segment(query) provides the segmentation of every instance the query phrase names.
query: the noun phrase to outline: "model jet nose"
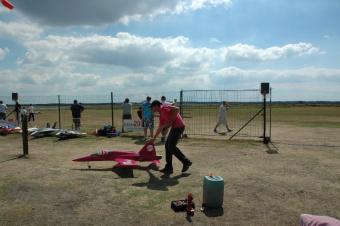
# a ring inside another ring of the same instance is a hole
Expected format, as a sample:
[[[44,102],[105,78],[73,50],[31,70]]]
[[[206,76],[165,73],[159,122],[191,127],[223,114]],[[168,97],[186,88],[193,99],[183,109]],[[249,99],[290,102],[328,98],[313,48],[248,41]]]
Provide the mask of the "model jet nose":
[[[79,162],[88,161],[90,160],[90,156],[85,156],[87,157],[84,157],[72,160],[73,161]]]

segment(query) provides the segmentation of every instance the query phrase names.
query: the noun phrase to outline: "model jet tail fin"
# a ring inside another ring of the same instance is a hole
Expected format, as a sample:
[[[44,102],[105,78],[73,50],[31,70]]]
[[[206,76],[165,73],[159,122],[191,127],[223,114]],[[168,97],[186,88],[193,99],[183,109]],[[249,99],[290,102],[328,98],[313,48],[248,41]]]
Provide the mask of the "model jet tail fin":
[[[156,156],[156,151],[155,146],[153,142],[148,141],[139,152],[140,155],[143,156]]]

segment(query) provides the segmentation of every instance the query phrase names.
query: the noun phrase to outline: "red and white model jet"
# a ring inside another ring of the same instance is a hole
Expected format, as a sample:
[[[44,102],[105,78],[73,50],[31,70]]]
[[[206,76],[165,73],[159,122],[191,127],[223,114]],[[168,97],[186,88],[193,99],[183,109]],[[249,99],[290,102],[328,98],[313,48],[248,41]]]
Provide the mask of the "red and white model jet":
[[[11,10],[15,7],[14,6],[10,1],[6,0],[1,0],[1,3],[6,7]]]
[[[73,160],[73,161],[80,162],[103,161],[115,161],[118,163],[113,167],[126,168],[136,168],[139,166],[136,161],[143,162],[150,162],[158,167],[160,163],[161,156],[157,156],[155,148],[154,143],[148,141],[139,152],[123,151],[125,150],[110,151],[102,150],[101,152]],[[89,168],[92,167],[88,164]]]

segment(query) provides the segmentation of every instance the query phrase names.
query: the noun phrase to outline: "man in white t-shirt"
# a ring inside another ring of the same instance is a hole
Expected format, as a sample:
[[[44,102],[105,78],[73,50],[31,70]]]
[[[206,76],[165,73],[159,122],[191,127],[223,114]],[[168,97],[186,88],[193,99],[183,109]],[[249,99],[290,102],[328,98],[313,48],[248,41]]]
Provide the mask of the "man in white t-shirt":
[[[229,132],[233,131],[229,128],[227,121],[227,112],[230,106],[229,105],[226,101],[223,101],[219,108],[218,117],[218,121],[214,129],[214,132],[217,133],[217,127],[221,126],[219,125],[224,125],[227,129],[228,133]]]
[[[34,111],[34,107],[31,103],[28,108],[28,119],[29,123],[32,119],[32,121],[36,121],[35,120],[34,114],[35,115]]]
[[[6,118],[6,114],[7,108],[6,104],[2,103],[4,102],[0,100],[0,120],[5,120]]]

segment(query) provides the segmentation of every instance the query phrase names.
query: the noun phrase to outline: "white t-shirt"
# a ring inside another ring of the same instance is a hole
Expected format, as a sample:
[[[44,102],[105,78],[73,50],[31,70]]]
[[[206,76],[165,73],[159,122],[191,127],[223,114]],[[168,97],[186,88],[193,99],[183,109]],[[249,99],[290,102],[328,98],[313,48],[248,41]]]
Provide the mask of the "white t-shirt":
[[[224,119],[226,117],[227,113],[227,107],[222,104],[221,106],[220,104],[218,116],[220,119]]]
[[[173,105],[172,104],[172,103],[167,101],[161,101],[161,104],[165,106]]]
[[[0,104],[0,113],[6,113],[7,107],[5,104]]]
[[[34,113],[34,107],[33,106],[29,106],[28,109],[28,113]]]

